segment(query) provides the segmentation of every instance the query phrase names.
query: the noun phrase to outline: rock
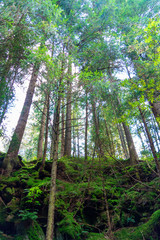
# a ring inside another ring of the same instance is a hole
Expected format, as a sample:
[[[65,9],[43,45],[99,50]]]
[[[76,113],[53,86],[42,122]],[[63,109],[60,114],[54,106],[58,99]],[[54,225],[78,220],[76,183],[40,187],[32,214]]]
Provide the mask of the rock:
[[[23,231],[21,231],[21,234],[16,236],[15,240],[45,240],[45,236],[43,231],[39,224],[35,221],[33,222],[27,227],[25,226],[25,222],[23,225],[22,223],[20,224]],[[26,229],[25,233],[24,230],[24,229]]]

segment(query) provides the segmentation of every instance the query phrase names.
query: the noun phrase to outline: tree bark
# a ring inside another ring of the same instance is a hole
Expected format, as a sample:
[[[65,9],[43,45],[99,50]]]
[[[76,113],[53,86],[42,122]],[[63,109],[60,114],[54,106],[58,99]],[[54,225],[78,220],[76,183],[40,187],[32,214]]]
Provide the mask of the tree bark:
[[[50,159],[53,159],[53,153],[54,145],[55,131],[55,125],[56,113],[54,109],[54,114],[52,128],[51,141],[50,155]]]
[[[48,127],[49,123],[49,112],[50,100],[49,102],[50,98],[50,94],[48,93],[47,92],[46,101],[47,112],[46,121],[46,125],[45,140],[44,149],[43,153],[42,164],[42,169],[44,166],[47,152],[48,138],[48,133],[49,125]]]
[[[130,160],[133,165],[138,163],[138,159],[139,161],[135,146],[133,140],[132,135],[131,135],[129,127],[123,122],[122,123],[126,137],[128,147],[130,156]]]
[[[72,132],[73,146],[73,157],[77,156],[76,155],[76,139],[75,126],[74,127],[75,123],[74,125],[74,120],[73,121]],[[77,119],[75,117],[74,110],[73,112],[73,119],[75,119]]]
[[[41,120],[40,132],[38,142],[37,156],[37,160],[42,159],[43,155],[43,148],[44,136],[45,126],[47,111],[47,95],[46,93],[45,100],[43,110]]]
[[[88,154],[87,148],[88,140],[87,142],[88,138],[88,98],[87,89],[86,91],[86,111],[85,126],[85,160],[87,160]]]
[[[142,110],[139,105],[138,108],[143,122],[146,133],[149,141],[151,150],[156,164],[157,171],[160,177],[160,164],[158,160],[157,154],[154,146],[153,140],[152,138],[146,122],[143,111]]]
[[[158,125],[154,117],[152,117],[152,124],[154,132],[156,144],[157,149],[158,153],[160,150],[160,146],[159,142],[160,144],[160,139]]]
[[[52,129],[51,144],[50,155],[50,159],[53,159],[54,155],[53,152],[54,154],[54,149],[55,133],[56,125],[57,111],[57,107],[58,105],[56,104],[60,104],[59,101],[61,101],[62,95],[62,94],[64,90],[61,84],[63,79],[64,71],[64,61],[62,58],[61,67],[61,73],[58,85],[59,87],[57,101],[57,103],[55,103],[55,108],[53,122]],[[64,106],[62,106],[62,122],[64,125]],[[62,126],[61,134],[63,135],[64,131],[64,126]],[[62,149],[61,150],[61,155],[62,157],[62,150],[63,148],[61,144]],[[64,47],[63,49],[63,55],[64,53]],[[63,153],[64,153],[64,151],[63,149]],[[65,155],[63,154],[63,156]]]
[[[92,106],[93,120],[94,122],[96,135],[95,140],[96,147],[98,150],[98,152],[100,156],[101,158],[104,154],[102,147],[102,143],[100,137],[99,127],[97,115],[96,110],[96,105],[94,100],[92,98]]]
[[[53,127],[54,134],[53,143],[53,160],[51,174],[51,182],[49,199],[48,216],[47,223],[46,240],[53,240],[54,234],[54,224],[55,208],[56,190],[56,186],[57,168],[58,151],[59,135],[60,109],[62,93],[63,92],[61,84],[62,83],[63,75],[63,60],[62,63],[62,71],[61,76],[59,82],[59,89],[58,93],[57,102],[55,106],[54,120]]]
[[[58,151],[59,133],[59,125],[60,111],[60,107],[61,97],[59,92],[58,97],[57,104],[55,112],[55,131],[53,149],[53,160],[51,174],[51,183],[49,200],[48,215],[47,223],[46,240],[53,240],[54,234],[54,216],[55,208],[56,190],[56,185],[57,167]]]
[[[137,154],[135,146],[133,140],[132,135],[131,135],[129,127],[124,123],[126,122],[122,122],[122,123],[124,130],[126,138],[129,151],[131,164],[133,164],[133,165],[137,163],[138,163],[138,154]],[[111,69],[109,69],[108,72],[108,74],[110,78],[110,82],[113,83],[112,72],[111,74]],[[120,98],[116,97],[116,103],[119,110],[121,105],[121,104],[119,99]],[[113,88],[113,92],[116,93],[114,89]],[[116,111],[117,116],[118,115],[118,111]],[[130,75],[128,70],[129,77],[130,79]]]
[[[141,141],[143,151],[144,150],[146,150],[146,149],[143,138],[142,139],[140,127],[137,126],[137,133]]]
[[[57,159],[54,159],[52,164],[51,177],[51,182],[50,191],[48,212],[47,227],[46,236],[46,240],[53,240],[54,232],[54,217],[55,207],[56,191],[56,185],[57,169]]]
[[[61,114],[61,157],[65,156],[64,155],[64,151],[65,141],[65,120],[63,119],[65,119],[64,115],[65,117],[64,112],[64,102],[62,99]]]
[[[3,162],[3,166],[6,170],[6,172],[9,176],[12,171],[14,166],[17,162],[17,158],[20,146],[24,132],[28,118],[29,113],[32,102],[33,94],[34,94],[35,86],[37,79],[40,65],[39,63],[34,65],[30,82],[27,92],[24,104],[15,130],[12,137],[7,154]]]
[[[80,144],[79,141],[80,143],[79,134],[79,129],[77,127],[77,154],[79,159],[80,155]]]
[[[157,123],[160,129],[160,101],[154,102],[152,104],[151,100],[149,103],[151,107],[151,109],[155,118],[157,121]]]
[[[72,89],[71,76],[71,62],[69,62],[68,65],[68,74],[67,87],[68,85],[67,94],[67,98],[66,115],[66,123],[65,136],[65,140],[64,155],[70,157],[71,155],[71,93]]]
[[[126,143],[124,133],[122,129],[121,123],[120,125],[118,122],[117,126],[120,138],[122,146],[123,151],[126,159],[130,158],[129,157],[129,155]]]
[[[111,156],[115,156],[115,150],[113,138],[112,133],[109,127],[105,118],[105,115],[104,117],[104,121],[106,133],[108,141],[107,142],[108,146],[107,149],[109,153]]]

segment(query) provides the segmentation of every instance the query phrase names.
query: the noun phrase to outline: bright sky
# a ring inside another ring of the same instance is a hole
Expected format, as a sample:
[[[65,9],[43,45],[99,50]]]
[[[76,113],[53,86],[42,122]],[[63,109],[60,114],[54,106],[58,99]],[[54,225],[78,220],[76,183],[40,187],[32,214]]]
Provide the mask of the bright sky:
[[[15,93],[16,98],[14,102],[8,111],[8,113],[6,115],[6,119],[4,121],[5,126],[6,130],[6,134],[8,137],[10,139],[12,135],[13,131],[15,128],[17,124],[22,108],[24,103],[28,82],[26,81],[25,87],[20,86],[16,86],[16,95]],[[6,145],[5,141],[3,141],[0,137],[0,151],[5,151]]]

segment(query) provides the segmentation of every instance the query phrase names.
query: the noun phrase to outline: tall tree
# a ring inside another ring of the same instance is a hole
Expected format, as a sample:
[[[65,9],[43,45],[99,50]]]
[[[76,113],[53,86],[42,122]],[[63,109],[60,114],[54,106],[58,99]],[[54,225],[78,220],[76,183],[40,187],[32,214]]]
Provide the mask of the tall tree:
[[[72,70],[71,61],[69,58],[68,67],[68,71],[67,88],[67,93],[66,110],[66,117],[65,134],[65,138],[64,155],[67,156],[71,156],[71,109],[72,93]]]
[[[88,141],[88,97],[87,88],[86,90],[86,94],[85,92],[86,96],[86,102],[85,106],[86,104],[85,109],[85,113],[86,111],[85,116],[85,158],[87,161],[88,153],[87,147]]]
[[[20,146],[24,132],[26,125],[30,109],[32,103],[33,93],[34,95],[35,86],[38,76],[38,72],[40,67],[40,63],[35,63],[33,67],[32,74],[28,89],[27,91],[25,100],[17,125],[12,137],[7,154],[3,162],[3,166],[6,170],[6,174],[10,175],[9,174],[12,172],[13,166],[17,164],[17,159]]]
[[[49,114],[50,100],[50,93],[51,92],[47,91],[46,96],[46,109],[47,107],[46,117],[45,132],[45,137],[44,148],[42,161],[42,165],[41,169],[42,168],[44,167],[47,153],[48,138],[49,126],[49,116],[50,118]]]
[[[157,171],[160,177],[160,163],[159,163],[156,151],[153,140],[147,125],[144,115],[144,113],[140,106],[138,106],[139,111],[143,122],[146,133],[149,141],[151,150],[156,164]]]
[[[48,210],[47,227],[46,236],[46,240],[52,240],[54,236],[54,226],[55,208],[56,190],[56,185],[57,169],[58,151],[59,136],[60,116],[60,111],[61,101],[63,89],[62,83],[63,85],[63,62],[62,64],[62,70],[61,75],[59,81],[59,86],[57,99],[55,107],[54,122],[54,130],[53,149],[53,158],[51,174],[51,182],[49,200]]]
[[[64,98],[62,99],[61,110],[61,157],[65,156],[64,155],[64,151],[65,141],[65,115],[64,102]]]
[[[43,145],[44,139],[45,125],[47,114],[47,95],[46,93],[44,104],[42,115],[41,119],[41,123],[39,136],[38,143],[37,156],[37,160],[42,159],[43,155]]]

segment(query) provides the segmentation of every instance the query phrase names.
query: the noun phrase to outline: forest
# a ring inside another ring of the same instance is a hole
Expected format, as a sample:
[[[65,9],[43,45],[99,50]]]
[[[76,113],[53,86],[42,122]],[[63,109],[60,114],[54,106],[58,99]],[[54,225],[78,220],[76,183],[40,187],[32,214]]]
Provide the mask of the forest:
[[[150,240],[160,240],[160,234],[160,2],[155,0],[27,0],[0,0],[0,7],[0,118],[0,140],[3,144],[0,150],[0,240]],[[7,120],[11,111],[13,120],[16,116],[15,102],[17,98],[19,102],[23,101],[17,93],[18,88],[25,89],[25,96],[20,115],[15,127],[10,127],[8,132]]]

